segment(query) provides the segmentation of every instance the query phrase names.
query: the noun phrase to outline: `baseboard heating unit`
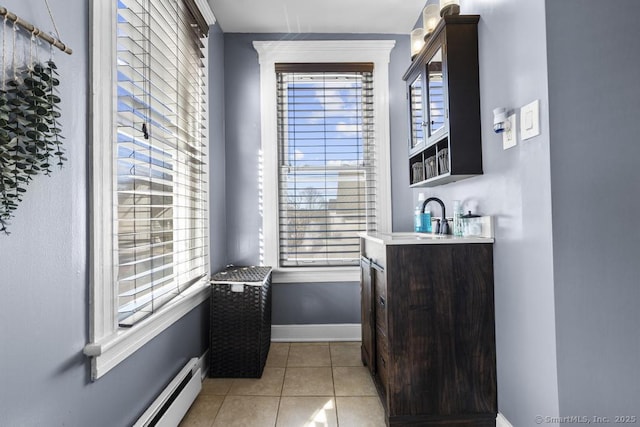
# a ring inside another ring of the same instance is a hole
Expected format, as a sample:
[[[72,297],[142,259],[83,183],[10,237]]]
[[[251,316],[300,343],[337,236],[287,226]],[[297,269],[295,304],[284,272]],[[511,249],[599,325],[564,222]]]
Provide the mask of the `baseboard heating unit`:
[[[202,382],[200,363],[198,358],[192,358],[156,399],[134,425],[134,427],[176,427],[182,419],[201,390]]]

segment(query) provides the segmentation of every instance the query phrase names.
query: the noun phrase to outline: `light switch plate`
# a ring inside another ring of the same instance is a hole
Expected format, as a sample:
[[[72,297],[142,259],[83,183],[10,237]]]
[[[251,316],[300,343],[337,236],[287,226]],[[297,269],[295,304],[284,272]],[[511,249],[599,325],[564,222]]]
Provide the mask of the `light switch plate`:
[[[517,137],[516,118],[516,114],[511,114],[507,119],[509,124],[506,129],[503,133],[503,149],[505,150],[513,147],[517,145]]]
[[[540,134],[539,113],[539,99],[532,102],[520,108],[520,131],[521,139],[524,140],[534,137]]]

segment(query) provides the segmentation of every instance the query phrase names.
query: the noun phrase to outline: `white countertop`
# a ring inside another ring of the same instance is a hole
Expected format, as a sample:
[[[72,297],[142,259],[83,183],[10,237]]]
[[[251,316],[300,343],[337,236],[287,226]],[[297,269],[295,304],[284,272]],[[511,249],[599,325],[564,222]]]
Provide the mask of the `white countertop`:
[[[389,233],[374,232],[370,233],[358,233],[361,238],[369,239],[387,245],[427,244],[462,244],[485,243],[494,243],[495,239],[492,237],[473,236],[465,237],[461,237],[449,235],[440,235],[428,233],[404,232],[395,232]]]

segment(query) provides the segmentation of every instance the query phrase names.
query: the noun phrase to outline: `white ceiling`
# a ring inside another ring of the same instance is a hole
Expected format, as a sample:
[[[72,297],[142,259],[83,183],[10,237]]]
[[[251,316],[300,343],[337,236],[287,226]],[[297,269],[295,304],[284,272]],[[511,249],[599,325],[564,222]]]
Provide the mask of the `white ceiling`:
[[[413,29],[427,0],[208,0],[218,22],[224,32],[265,33],[370,33],[407,34]]]

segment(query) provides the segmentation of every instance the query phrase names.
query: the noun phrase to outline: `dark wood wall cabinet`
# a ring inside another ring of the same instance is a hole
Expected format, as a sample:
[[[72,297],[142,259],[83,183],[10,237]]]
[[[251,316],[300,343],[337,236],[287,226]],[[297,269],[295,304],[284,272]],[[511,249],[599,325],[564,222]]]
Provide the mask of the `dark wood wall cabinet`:
[[[477,27],[479,15],[445,15],[403,77],[407,84],[410,117],[409,160],[410,183],[412,187],[435,186],[482,174],[482,158]]]
[[[385,410],[387,426],[496,426],[497,402],[492,247],[492,243],[456,244],[413,244],[389,245],[376,240],[363,237],[361,241],[362,353],[362,361],[370,370]]]

